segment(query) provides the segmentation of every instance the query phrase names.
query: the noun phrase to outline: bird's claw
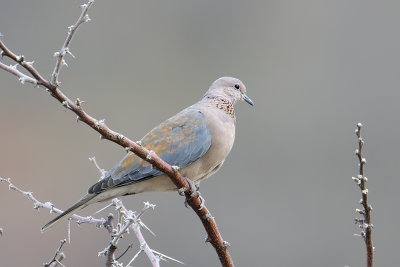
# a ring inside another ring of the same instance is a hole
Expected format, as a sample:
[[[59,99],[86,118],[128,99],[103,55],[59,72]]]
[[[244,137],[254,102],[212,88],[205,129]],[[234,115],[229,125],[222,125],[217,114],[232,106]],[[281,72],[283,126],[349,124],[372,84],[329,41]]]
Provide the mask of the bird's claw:
[[[200,206],[198,209],[199,210],[203,209],[205,205],[205,199],[201,196],[199,192],[198,193],[198,197],[200,200],[201,201]]]
[[[188,200],[190,200],[196,196],[196,197],[200,199],[201,203],[199,209],[200,210],[204,208],[205,204],[205,200],[201,195],[199,191],[199,185],[195,183],[190,179],[186,177],[185,178],[186,182],[189,184],[190,190],[190,198],[185,200],[184,204],[187,209],[188,207]],[[179,190],[179,193],[181,193],[181,190]]]

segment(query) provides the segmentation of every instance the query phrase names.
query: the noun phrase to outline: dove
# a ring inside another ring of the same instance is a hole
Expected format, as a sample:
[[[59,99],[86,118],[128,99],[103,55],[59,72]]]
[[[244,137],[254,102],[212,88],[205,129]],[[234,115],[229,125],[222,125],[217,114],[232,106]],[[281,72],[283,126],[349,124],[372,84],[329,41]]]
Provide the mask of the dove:
[[[235,138],[235,129],[236,119],[234,107],[238,101],[244,101],[253,106],[253,102],[246,94],[246,87],[239,79],[231,77],[222,77],[213,82],[203,97],[196,103],[188,107],[156,126],[140,140],[142,146],[155,153],[170,165],[179,167],[179,172],[187,179],[197,185],[202,181],[218,171],[221,167],[232,148]],[[153,191],[172,191],[177,189],[169,177],[130,151],[124,158],[105,174],[103,178],[89,188],[87,194],[57,217],[42,227],[42,232],[48,230],[63,219],[67,219],[76,212],[94,203],[109,200],[121,196]]]

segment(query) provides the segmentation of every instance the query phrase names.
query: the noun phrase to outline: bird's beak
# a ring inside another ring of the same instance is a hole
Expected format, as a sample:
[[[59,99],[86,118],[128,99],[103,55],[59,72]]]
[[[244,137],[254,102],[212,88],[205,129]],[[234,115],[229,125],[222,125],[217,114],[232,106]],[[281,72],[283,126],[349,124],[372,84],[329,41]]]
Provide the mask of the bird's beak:
[[[245,101],[252,106],[254,106],[254,102],[245,94],[243,94],[243,100]]]

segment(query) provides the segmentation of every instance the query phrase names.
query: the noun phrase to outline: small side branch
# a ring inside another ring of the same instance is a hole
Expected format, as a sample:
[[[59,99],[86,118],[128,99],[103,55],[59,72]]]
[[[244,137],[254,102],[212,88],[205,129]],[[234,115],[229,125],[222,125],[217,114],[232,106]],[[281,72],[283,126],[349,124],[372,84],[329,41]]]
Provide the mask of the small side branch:
[[[51,79],[51,84],[56,87],[59,85],[58,78],[62,66],[67,66],[66,62],[65,61],[65,56],[68,54],[72,56],[74,58],[75,56],[70,52],[69,45],[72,39],[78,28],[82,23],[90,21],[90,19],[88,15],[89,8],[90,8],[94,1],[95,0],[90,0],[85,4],[81,5],[82,10],[81,14],[75,24],[68,27],[68,32],[67,37],[60,51],[57,52],[53,55],[58,58],[57,59],[56,64],[53,71]]]
[[[144,225],[140,218],[147,209],[153,208],[154,210],[155,205],[145,202],[144,207],[137,215],[137,213],[127,209],[119,199],[115,198],[112,201],[119,213],[120,220],[117,225],[117,228],[112,230],[112,239],[107,247],[103,251],[99,252],[99,255],[106,255],[106,266],[110,267],[117,264],[117,260],[114,255],[117,249],[118,241],[122,238],[124,234],[128,234],[130,228],[134,232],[140,244],[140,249],[130,261],[127,266],[134,262],[141,252],[145,252],[151,263],[153,267],[159,267],[160,253],[157,253],[149,247],[141,232],[142,227],[148,230],[148,227]],[[167,256],[162,255],[166,258],[175,260]],[[178,263],[180,261],[174,260]]]
[[[18,77],[18,79],[23,85],[25,82],[30,83],[36,85],[38,84],[37,80],[30,77],[31,76],[26,75],[18,70],[17,68],[18,64],[14,65],[7,66],[7,65],[1,62],[0,63],[0,69],[2,69]]]
[[[355,219],[355,223],[362,229],[360,235],[364,240],[366,246],[367,262],[367,267],[372,267],[373,263],[374,249],[372,241],[372,231],[373,225],[371,222],[371,214],[372,208],[368,201],[368,190],[366,186],[366,183],[368,180],[364,173],[364,167],[366,163],[366,159],[363,157],[363,153],[364,141],[361,135],[362,124],[358,122],[355,132],[358,139],[358,149],[355,150],[355,153],[358,159],[359,163],[359,168],[357,177],[351,177],[356,182],[360,189],[362,194],[362,198],[360,200],[360,204],[362,205],[362,209],[356,209],[356,212],[362,215],[364,217]]]
[[[66,239],[64,239],[60,241],[60,245],[58,249],[56,251],[54,256],[52,260],[48,263],[43,264],[44,267],[56,267],[57,265],[64,266],[61,262],[65,257],[65,255],[61,250],[63,246],[66,242]]]
[[[61,214],[63,211],[55,207],[54,206],[51,202],[44,202],[46,203],[41,202],[34,197],[32,192],[30,192],[24,191],[17,187],[12,183],[10,178],[7,179],[0,177],[0,182],[7,182],[10,190],[13,190],[20,193],[31,201],[33,202],[33,208],[37,210],[41,209],[39,208],[44,208],[50,210],[50,212],[53,212],[57,214]],[[70,217],[74,220],[79,224],[85,223],[94,224],[98,226],[102,226],[107,224],[107,220],[103,219],[104,218],[98,219],[94,218],[90,216],[86,217],[80,216],[75,214]]]

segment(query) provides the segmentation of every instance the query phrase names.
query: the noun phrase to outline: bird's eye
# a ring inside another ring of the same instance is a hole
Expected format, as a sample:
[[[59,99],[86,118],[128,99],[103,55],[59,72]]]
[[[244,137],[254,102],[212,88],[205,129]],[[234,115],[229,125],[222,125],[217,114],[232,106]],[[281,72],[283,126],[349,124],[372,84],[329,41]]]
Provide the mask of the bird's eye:
[[[234,88],[235,87],[237,89],[241,88],[240,87],[240,85],[239,84],[235,84]]]

